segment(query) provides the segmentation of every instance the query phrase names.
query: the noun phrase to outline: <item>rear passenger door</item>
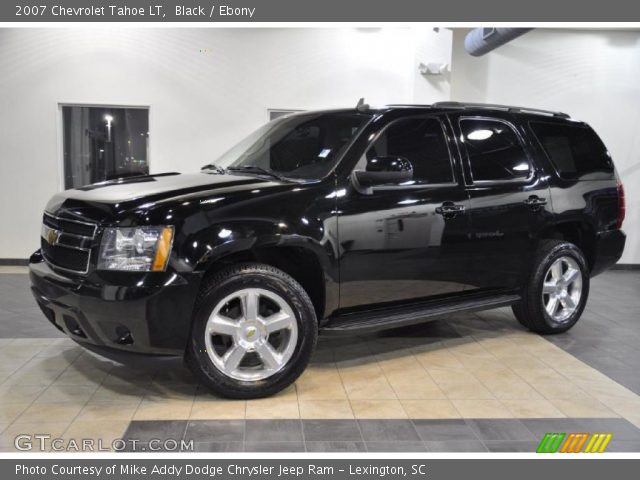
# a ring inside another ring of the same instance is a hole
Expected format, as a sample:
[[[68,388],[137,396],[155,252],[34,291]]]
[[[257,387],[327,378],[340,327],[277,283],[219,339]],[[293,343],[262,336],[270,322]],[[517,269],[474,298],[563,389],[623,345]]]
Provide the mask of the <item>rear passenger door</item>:
[[[538,237],[551,213],[551,208],[547,178],[532,159],[531,149],[522,129],[511,115],[492,116],[464,113],[448,116],[455,132],[464,168],[465,185],[470,198],[469,216],[471,227],[469,244],[472,250],[472,263],[469,281],[471,288],[479,290],[512,289],[522,285],[536,247]]]

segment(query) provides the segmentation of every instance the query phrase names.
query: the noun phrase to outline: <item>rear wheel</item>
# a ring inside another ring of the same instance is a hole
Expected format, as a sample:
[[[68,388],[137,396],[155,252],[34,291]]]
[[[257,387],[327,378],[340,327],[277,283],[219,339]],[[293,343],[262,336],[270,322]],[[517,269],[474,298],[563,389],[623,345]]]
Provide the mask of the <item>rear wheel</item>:
[[[540,245],[535,258],[533,271],[523,293],[523,301],[513,307],[514,314],[521,324],[534,332],[546,334],[560,333],[568,330],[578,321],[585,307],[589,290],[589,273],[587,263],[580,249],[574,244],[557,240],[545,240]]]
[[[219,395],[234,398],[255,398],[270,395],[285,388],[296,380],[308,363],[316,343],[317,333],[317,323],[313,306],[307,294],[293,278],[276,268],[259,264],[243,264],[223,271],[208,280],[203,287],[196,306],[190,344],[187,354],[187,362],[205,385]]]

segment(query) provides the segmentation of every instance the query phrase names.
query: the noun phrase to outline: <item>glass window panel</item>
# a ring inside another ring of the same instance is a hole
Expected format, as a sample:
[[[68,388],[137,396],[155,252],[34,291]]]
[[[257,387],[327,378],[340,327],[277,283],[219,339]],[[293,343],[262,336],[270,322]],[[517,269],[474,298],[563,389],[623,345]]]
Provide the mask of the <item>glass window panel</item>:
[[[588,127],[580,125],[563,125],[544,122],[532,122],[531,127],[547,155],[558,171],[562,178],[573,179],[592,172],[598,172],[613,173],[613,165],[606,148],[594,131]]]
[[[84,106],[62,106],[63,130],[64,177],[66,189],[75,188],[102,181],[148,173],[148,149],[149,131],[148,108],[119,108]]]
[[[413,169],[413,183],[426,184],[432,184],[449,183],[454,181],[452,165],[447,143],[440,121],[434,118],[410,118],[392,123],[379,137],[368,150],[366,154],[367,159],[386,156],[403,157],[411,162]],[[363,158],[357,168],[365,168],[366,162]]]
[[[531,165],[515,131],[507,124],[502,122],[483,119],[461,119],[460,124],[464,143],[469,158],[473,181],[500,181],[529,178],[531,172]]]

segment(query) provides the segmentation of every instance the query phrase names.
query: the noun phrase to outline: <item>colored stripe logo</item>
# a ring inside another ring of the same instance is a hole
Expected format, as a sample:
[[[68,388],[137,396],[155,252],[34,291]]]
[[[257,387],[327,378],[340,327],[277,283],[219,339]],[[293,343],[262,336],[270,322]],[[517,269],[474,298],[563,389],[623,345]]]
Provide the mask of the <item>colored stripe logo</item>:
[[[599,433],[593,435],[586,447],[584,453],[602,453],[604,452],[612,437],[612,433]]]
[[[536,453],[603,453],[607,447],[612,437],[612,433],[596,433],[592,434],[584,432],[574,433],[561,433],[556,432],[545,434],[537,448]]]
[[[565,433],[546,433],[539,445],[536,451],[538,453],[554,453],[557,451],[566,435]]]

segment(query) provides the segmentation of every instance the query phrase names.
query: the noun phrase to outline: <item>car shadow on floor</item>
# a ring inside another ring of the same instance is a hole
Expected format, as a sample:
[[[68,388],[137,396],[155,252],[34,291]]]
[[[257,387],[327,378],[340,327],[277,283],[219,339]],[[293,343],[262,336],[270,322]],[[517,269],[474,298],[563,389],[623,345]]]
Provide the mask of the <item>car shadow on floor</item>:
[[[514,332],[524,332],[508,310],[503,309],[478,313],[467,313],[404,327],[371,333],[366,335],[320,336],[316,350],[309,365],[315,371],[357,368],[375,364],[380,361],[409,361],[416,351],[436,351],[472,345],[482,338],[498,338]],[[70,364],[68,371],[80,377],[84,376],[88,383],[94,378],[103,396],[118,401],[142,395],[154,398],[187,398],[197,391],[215,397],[206,390],[186,367],[182,358],[135,355],[124,364],[85,350],[80,345],[72,349],[64,350],[62,354]],[[82,349],[82,354],[78,355],[77,349]]]

